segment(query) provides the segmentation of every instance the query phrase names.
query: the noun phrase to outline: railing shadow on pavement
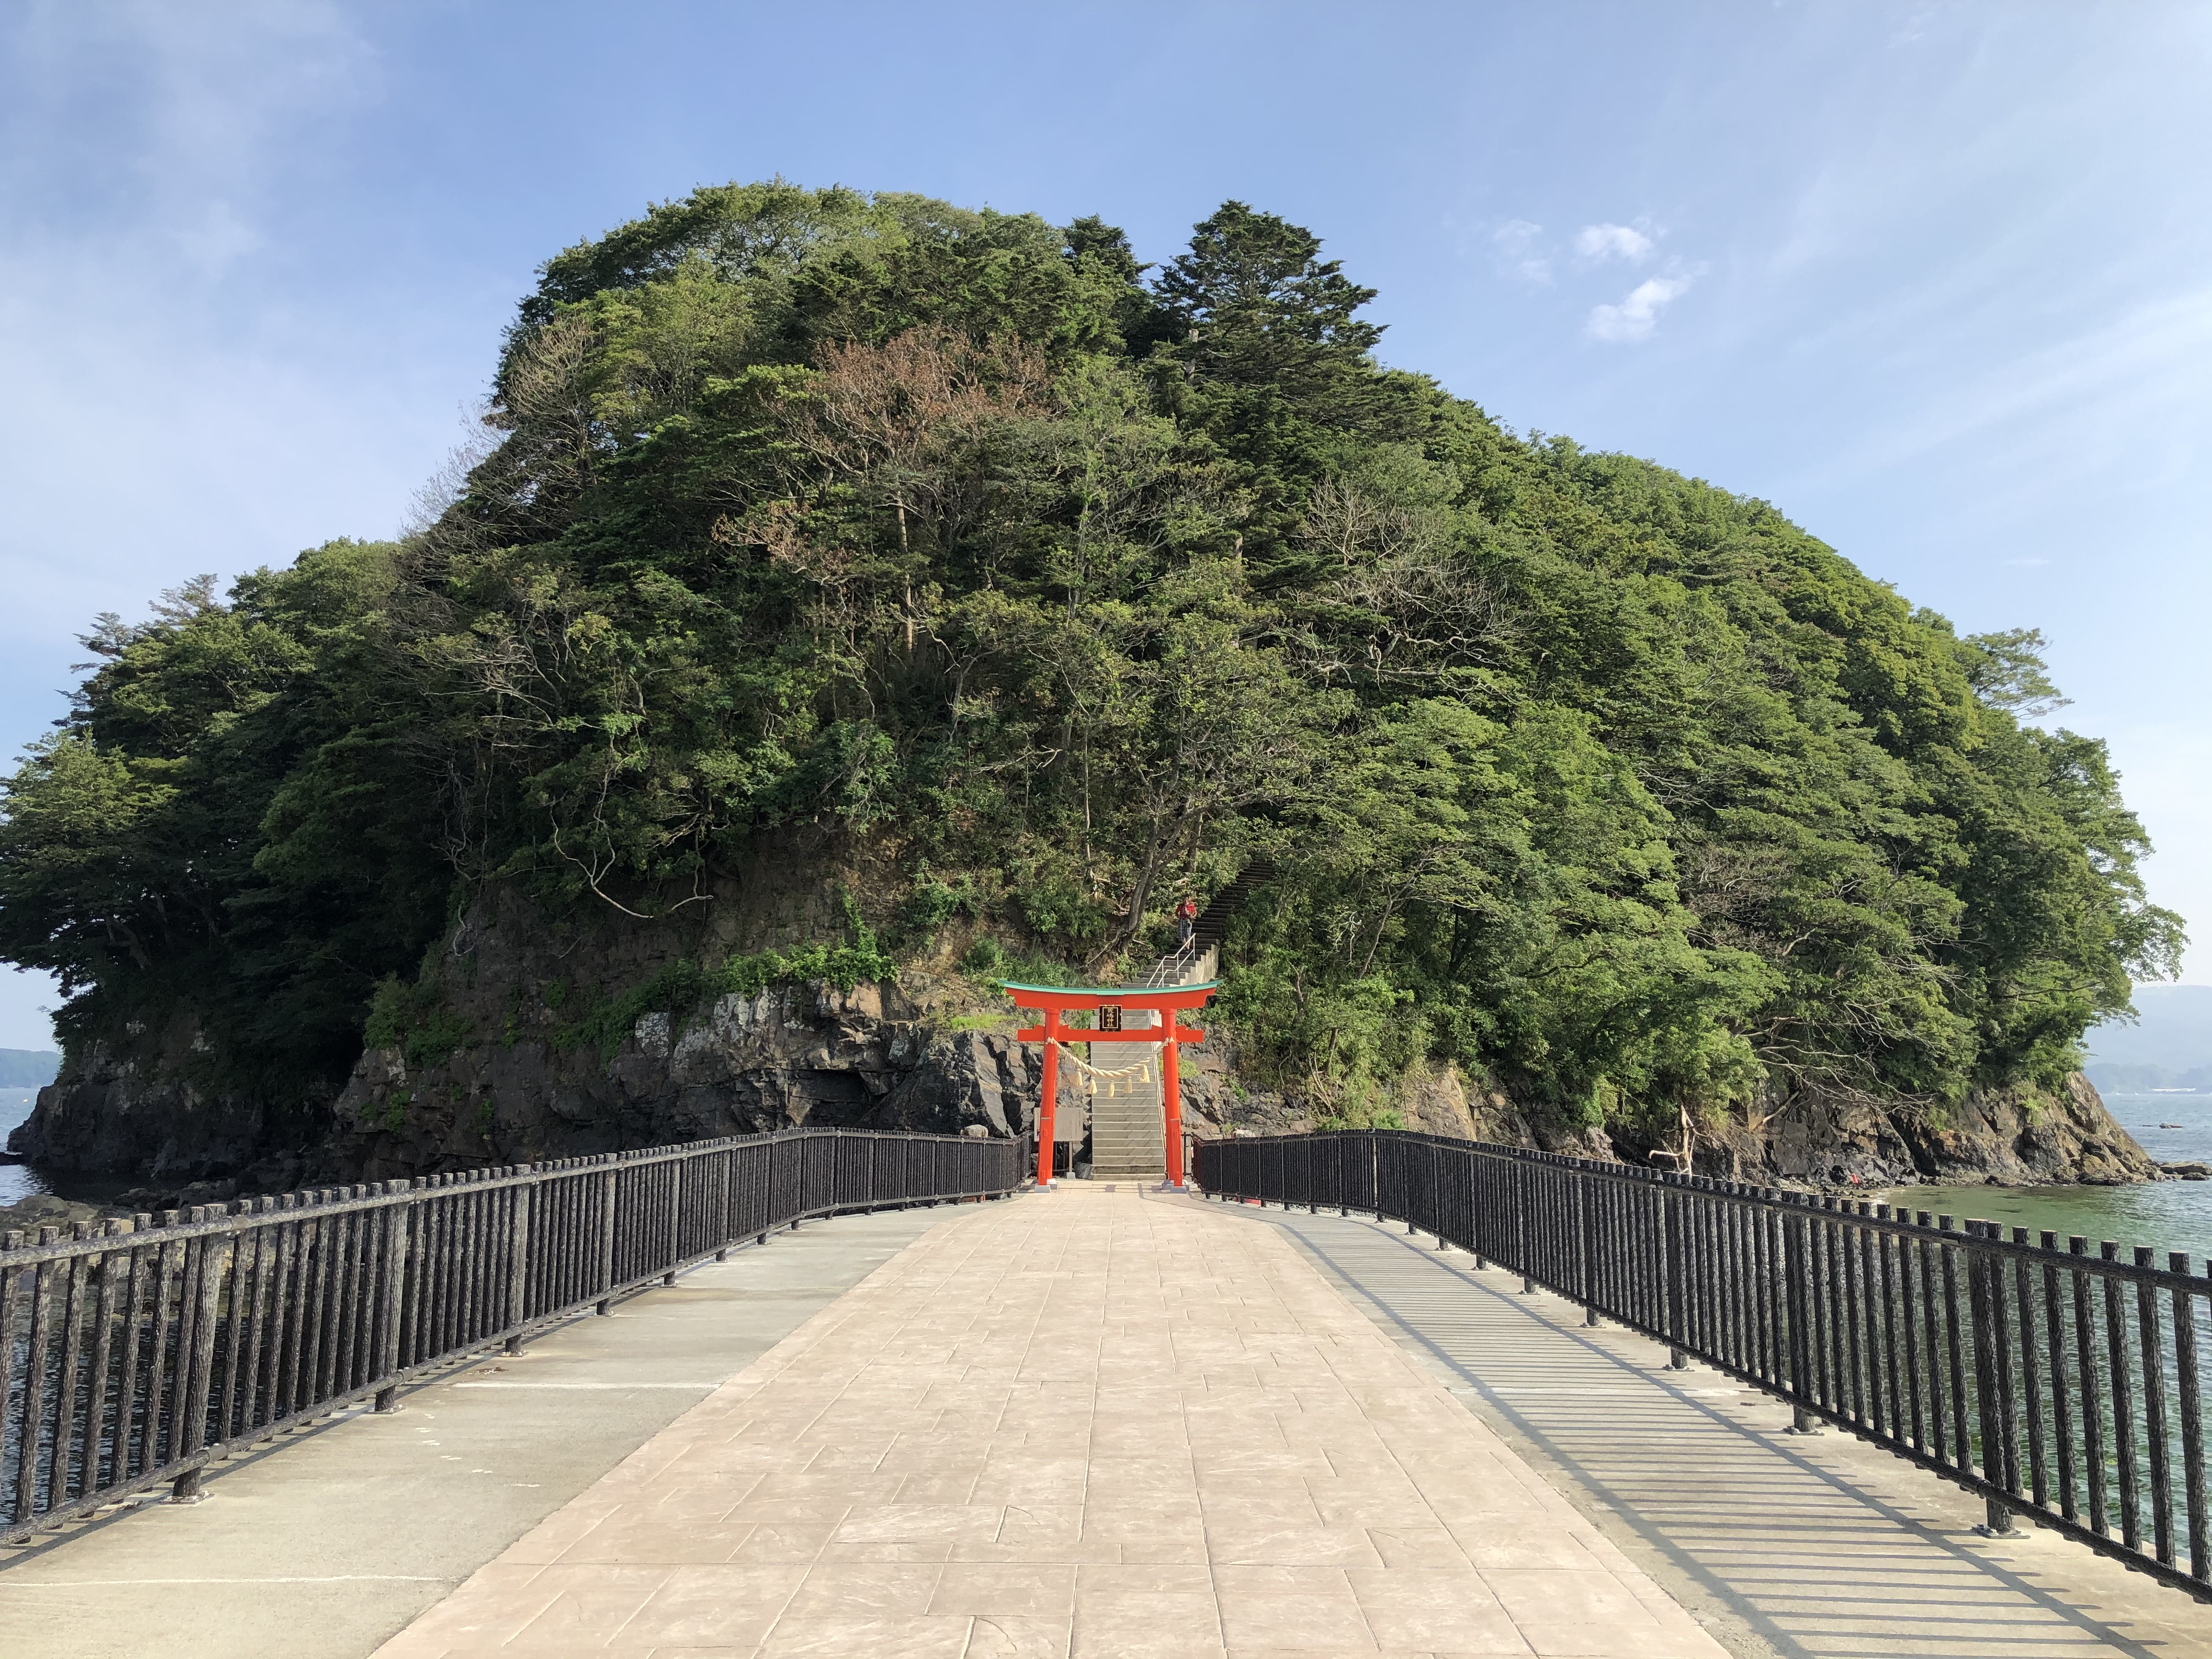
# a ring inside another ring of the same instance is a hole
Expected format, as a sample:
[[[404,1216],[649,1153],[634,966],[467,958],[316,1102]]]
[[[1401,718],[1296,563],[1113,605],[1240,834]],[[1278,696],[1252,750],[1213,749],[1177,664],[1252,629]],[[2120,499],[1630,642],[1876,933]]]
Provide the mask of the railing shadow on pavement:
[[[1522,1293],[1504,1269],[1474,1272],[1465,1255],[1438,1253],[1394,1226],[1271,1209],[1265,1221],[1291,1234],[1340,1287],[1486,1410],[1559,1490],[1578,1486],[1603,1514],[1602,1526],[1624,1529],[1686,1583],[1669,1589],[1702,1598],[1720,1628],[1735,1620],[1751,1641],[1730,1651],[1772,1653],[1788,1659],[1870,1659],[1892,1652],[1973,1659],[1996,1653],[2150,1659],[2166,1648],[2106,1593],[2086,1595],[2052,1585],[2048,1556],[2014,1557],[1962,1540],[1949,1510],[1885,1456],[1869,1465],[1773,1431],[1771,1417],[1708,1371],[1653,1367],[1615,1330],[1588,1328],[1571,1303]],[[1486,1540],[1510,1561],[1516,1540]]]
[[[366,1397],[390,1411],[401,1386],[454,1360],[609,1303],[775,1230],[840,1213],[1011,1195],[1030,1178],[1029,1140],[839,1129],[801,1129],[428,1177],[328,1188],[0,1237],[0,1544],[16,1543],[167,1480],[177,1501],[193,1500],[210,1463]]]
[[[1204,1142],[1196,1152],[1195,1180],[1206,1195],[1375,1214],[1419,1229],[1583,1304],[1589,1323],[1607,1317],[1786,1401],[1803,1432],[1827,1421],[1942,1475],[1984,1498],[1990,1531],[2003,1533],[2021,1514],[2205,1601],[2212,1601],[2212,1519],[2208,1519],[2202,1377],[2212,1363],[2212,1279],[2176,1251],[2160,1267],[2148,1247],[2123,1260],[2119,1245],[2042,1236],[1881,1205],[1408,1132],[1356,1130]]]

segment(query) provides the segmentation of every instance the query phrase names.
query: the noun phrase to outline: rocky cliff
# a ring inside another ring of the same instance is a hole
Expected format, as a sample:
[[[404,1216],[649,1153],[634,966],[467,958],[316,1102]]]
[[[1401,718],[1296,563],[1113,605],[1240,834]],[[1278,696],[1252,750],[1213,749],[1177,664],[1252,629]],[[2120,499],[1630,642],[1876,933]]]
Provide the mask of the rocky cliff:
[[[1929,1182],[2010,1185],[2124,1183],[2160,1179],[2170,1174],[2150,1158],[2106,1109],[2094,1085],[2077,1072],[2063,1091],[1978,1091],[1947,1111],[1808,1094],[1771,1103],[1753,1120],[1701,1127],[1692,1151],[1696,1172],[1760,1184],[1796,1187],[1881,1188]],[[1499,1093],[1471,1088],[1456,1073],[1446,1072],[1415,1082],[1399,1096],[1407,1127],[1442,1134],[1535,1147],[1575,1156],[1678,1167],[1679,1139],[1661,1146],[1621,1132],[1561,1124],[1531,1115]],[[1272,1133],[1311,1126],[1279,1097],[1240,1088],[1226,1056],[1210,1056],[1197,1067],[1193,1096],[1201,1133]]]
[[[540,1034],[463,1046],[443,1059],[412,1066],[400,1048],[368,1049],[336,1104],[326,1156],[365,1180],[807,1125],[955,1133],[973,1127],[1002,1137],[1026,1129],[1039,1076],[1036,1057],[1004,1036],[931,1019],[908,993],[892,982],[840,989],[827,984],[775,986],[751,996],[727,994],[683,1017],[665,1010],[642,1014],[613,1049],[562,1048]]]
[[[1763,1160],[1754,1178],[1868,1186],[1905,1183],[1915,1180],[2025,1185],[2051,1183],[2115,1184],[2160,1178],[2160,1168],[2111,1114],[2087,1079],[2076,1072],[2063,1091],[2041,1091],[2026,1088],[1972,1091],[1960,1104],[1941,1113],[1883,1111],[1869,1104],[1807,1097],[1778,1115],[1762,1137]]]
[[[610,1028],[609,1011],[678,963],[725,957],[741,945],[836,936],[842,884],[769,868],[717,891],[715,904],[676,922],[556,927],[511,892],[488,896],[465,917],[404,1000],[404,1027],[363,1052],[336,1098],[289,1113],[194,1085],[191,1058],[199,1039],[188,1010],[158,1034],[138,1030],[75,1051],[10,1145],[20,1154],[56,1170],[144,1180],[171,1190],[195,1182],[270,1190],[311,1182],[380,1179],[810,1124],[1012,1134],[1025,1130],[1039,1081],[1037,1056],[1012,1039],[1012,1022],[985,1011],[981,988],[962,975],[918,964],[878,982],[786,981],[645,1011]]]
[[[311,1107],[285,1110],[246,1095],[195,1085],[191,1061],[199,1035],[189,1013],[180,1013],[161,1032],[131,1031],[122,1043],[95,1042],[71,1049],[56,1081],[40,1089],[33,1113],[9,1138],[9,1151],[52,1170],[85,1176],[136,1178],[171,1188],[212,1176],[238,1178],[257,1190],[281,1190],[298,1184],[315,1170],[311,1154],[326,1133],[326,1114]]]
[[[852,984],[786,981],[624,1012],[641,986],[665,981],[672,964],[723,957],[739,945],[834,935],[848,884],[769,869],[678,921],[576,929],[553,926],[512,893],[487,897],[457,927],[410,993],[411,1023],[363,1053],[335,1100],[287,1109],[192,1084],[198,1036],[187,1012],[162,1029],[74,1052],[11,1148],[53,1170],[143,1181],[171,1193],[194,1182],[255,1190],[409,1176],[812,1123],[1010,1135],[1030,1127],[1041,1069],[1035,1051],[1012,1041],[1013,1023],[950,963],[962,940],[951,938],[890,977]],[[2063,1093],[1979,1093],[1943,1115],[1806,1095],[1775,1104],[1753,1120],[1701,1131],[1693,1155],[1699,1171],[1764,1183],[1878,1188],[1932,1180],[2027,1183],[2154,1180],[2161,1175],[2078,1074]],[[1546,1120],[1448,1071],[1408,1082],[1397,1097],[1408,1127],[1587,1156],[1663,1163],[1670,1148]],[[1185,1060],[1185,1125],[1200,1139],[1310,1127],[1298,1103],[1249,1083],[1231,1042],[1218,1034]],[[1073,1079],[1063,1080],[1062,1124],[1080,1125],[1085,1101]]]

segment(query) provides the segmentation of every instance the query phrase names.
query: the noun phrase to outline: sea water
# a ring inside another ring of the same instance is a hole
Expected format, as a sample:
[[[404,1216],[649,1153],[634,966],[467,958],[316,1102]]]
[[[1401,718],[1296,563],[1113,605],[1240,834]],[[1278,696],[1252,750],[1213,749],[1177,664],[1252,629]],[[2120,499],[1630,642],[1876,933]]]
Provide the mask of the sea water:
[[[2060,1234],[2061,1249],[2070,1235],[2083,1235],[2094,1246],[2108,1238],[2125,1247],[2152,1246],[2162,1267],[2170,1250],[2183,1250],[2200,1258],[2212,1255],[2212,1182],[2170,1181],[2112,1187],[2075,1186],[2023,1188],[1947,1184],[1899,1188],[1880,1196],[1897,1206],[1975,1219]],[[2163,1163],[2212,1161],[2212,1095],[2113,1094],[2104,1097],[2112,1114],[2153,1158]]]
[[[0,1204],[9,1204],[30,1196],[51,1192],[50,1184],[28,1165],[0,1163]],[[34,1090],[0,1090],[0,1147],[3,1147],[12,1131],[30,1115],[38,1092]]]

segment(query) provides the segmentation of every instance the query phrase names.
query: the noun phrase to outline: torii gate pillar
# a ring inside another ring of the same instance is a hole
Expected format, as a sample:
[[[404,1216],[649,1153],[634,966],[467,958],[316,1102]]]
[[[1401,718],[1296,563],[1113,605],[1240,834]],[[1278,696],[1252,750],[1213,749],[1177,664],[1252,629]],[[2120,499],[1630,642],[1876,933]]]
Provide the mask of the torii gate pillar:
[[[1043,1016],[1038,1024],[1017,1030],[1017,1041],[1043,1042],[1042,1097],[1036,1121],[1040,1137],[1037,1185],[1047,1188],[1053,1183],[1059,1042],[1066,1039],[1097,1043],[1158,1042],[1161,1049],[1164,1148],[1169,1186],[1180,1190],[1185,1185],[1179,1091],[1179,1048],[1182,1042],[1204,1041],[1205,1031],[1180,1025],[1176,1014],[1203,1006],[1217,991],[1218,981],[1193,985],[1087,988],[1001,983],[1018,1008],[1036,1009]],[[1133,1030],[1123,1029],[1123,1013],[1130,1008],[1158,1010],[1159,1024]],[[1078,1012],[1090,1014],[1089,1025],[1073,1027],[1062,1022],[1062,1014]]]
[[[1056,1136],[1056,1107],[1058,1080],[1058,1049],[1060,1030],[1056,1009],[1047,1009],[1044,1013],[1042,1096],[1037,1120],[1039,1134],[1037,1185],[1048,1188],[1055,1179]]]

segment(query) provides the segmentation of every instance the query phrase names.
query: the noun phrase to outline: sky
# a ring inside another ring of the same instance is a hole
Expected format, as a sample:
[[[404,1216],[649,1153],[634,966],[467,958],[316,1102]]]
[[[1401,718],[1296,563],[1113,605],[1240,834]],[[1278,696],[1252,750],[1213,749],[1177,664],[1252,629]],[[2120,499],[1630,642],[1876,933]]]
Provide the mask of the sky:
[[[1510,426],[1647,457],[1778,507],[1873,574],[1971,630],[2039,627],[2071,705],[2055,719],[2107,740],[2160,852],[2147,868],[2154,898],[2199,921],[2186,978],[2212,984],[2212,731],[2201,723],[2212,470],[2212,4],[1882,0],[1527,0],[1522,4],[1036,4],[339,3],[335,0],[13,0],[0,15],[0,738],[10,753],[61,714],[84,627],[206,570],[228,577],[337,536],[389,536],[469,428],[503,328],[541,260],[699,185],[780,175],[1125,226],[1143,258],[1166,259],[1223,199],[1238,198],[1310,227],[1378,299],[1387,362],[1429,373]],[[0,1046],[48,1047],[49,982],[0,969]]]

